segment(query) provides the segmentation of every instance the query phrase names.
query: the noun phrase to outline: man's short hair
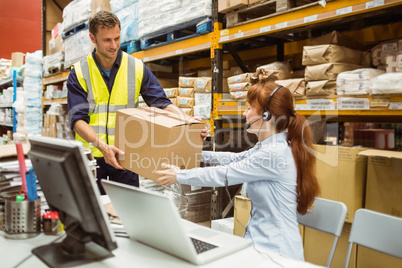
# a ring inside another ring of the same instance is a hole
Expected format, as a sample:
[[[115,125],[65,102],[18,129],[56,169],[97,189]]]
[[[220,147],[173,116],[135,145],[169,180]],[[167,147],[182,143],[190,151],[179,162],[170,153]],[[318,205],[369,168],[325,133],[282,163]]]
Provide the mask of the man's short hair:
[[[89,21],[89,32],[96,36],[97,33],[99,28],[104,28],[111,29],[118,25],[121,30],[121,25],[119,20],[117,16],[116,15],[109,11],[100,11],[93,15],[92,15]]]

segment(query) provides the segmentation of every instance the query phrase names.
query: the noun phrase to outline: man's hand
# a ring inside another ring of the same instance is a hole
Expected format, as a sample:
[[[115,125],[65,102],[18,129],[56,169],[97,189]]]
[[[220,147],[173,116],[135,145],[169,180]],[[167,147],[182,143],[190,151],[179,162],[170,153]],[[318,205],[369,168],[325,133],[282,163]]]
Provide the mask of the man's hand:
[[[162,168],[165,168],[165,170],[160,170],[155,172],[155,174],[160,175],[162,176],[154,181],[160,185],[163,185],[169,187],[173,184],[177,183],[177,174],[180,170],[180,168],[176,166],[172,165],[169,165],[165,163],[161,164]]]
[[[201,134],[202,140],[205,141],[207,137],[208,128],[206,124],[204,129],[202,129]],[[200,117],[196,116],[197,117],[193,117],[188,121],[191,122],[203,122],[203,121]]]
[[[119,165],[118,160],[117,162],[116,154],[123,155],[124,155],[124,152],[114,146],[111,146],[106,144],[100,148],[98,149],[100,149],[102,153],[106,163],[118,169],[124,170],[125,168]]]

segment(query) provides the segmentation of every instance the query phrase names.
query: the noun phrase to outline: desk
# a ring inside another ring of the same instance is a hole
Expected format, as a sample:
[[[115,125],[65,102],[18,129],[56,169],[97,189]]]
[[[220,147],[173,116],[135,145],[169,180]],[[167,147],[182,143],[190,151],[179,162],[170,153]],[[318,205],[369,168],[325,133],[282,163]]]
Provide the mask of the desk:
[[[221,268],[226,267],[237,268],[243,268],[284,267],[313,268],[318,266],[312,264],[290,260],[273,253],[260,254],[251,246],[220,259],[199,267],[195,265],[127,238],[116,237],[118,248],[112,252],[116,256],[101,261],[81,266],[88,268],[111,267],[131,267],[134,265],[141,268],[145,267],[182,268],[194,267],[211,268]],[[47,267],[44,263],[31,253],[32,249],[38,246],[50,243],[56,239],[62,240],[65,236],[49,236],[42,234],[34,238],[19,240],[5,239],[4,232],[0,231],[0,266],[6,268],[16,267],[21,268],[34,268]]]

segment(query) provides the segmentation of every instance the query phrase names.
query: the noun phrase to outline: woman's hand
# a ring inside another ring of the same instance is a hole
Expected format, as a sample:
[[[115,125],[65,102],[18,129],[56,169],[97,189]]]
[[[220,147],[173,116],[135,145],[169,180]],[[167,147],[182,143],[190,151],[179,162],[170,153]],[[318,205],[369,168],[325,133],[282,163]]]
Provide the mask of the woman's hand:
[[[167,164],[166,163],[162,163],[161,167],[165,169],[164,170],[160,170],[155,172],[155,174],[160,175],[162,176],[157,179],[154,181],[160,185],[161,185],[169,187],[173,184],[177,183],[177,179],[176,178],[177,174],[180,170],[180,168],[176,166]]]
[[[201,134],[202,140],[205,141],[207,137],[208,129],[208,127],[205,123],[205,127],[206,128],[202,129]],[[193,117],[188,121],[193,122],[203,122],[202,118],[197,116]]]

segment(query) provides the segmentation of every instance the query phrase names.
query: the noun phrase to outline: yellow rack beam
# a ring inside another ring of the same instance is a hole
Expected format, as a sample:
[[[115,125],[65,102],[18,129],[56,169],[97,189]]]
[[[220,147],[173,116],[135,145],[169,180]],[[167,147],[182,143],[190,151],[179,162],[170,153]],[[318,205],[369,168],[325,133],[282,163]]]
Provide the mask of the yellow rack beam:
[[[203,35],[163,45],[134,53],[130,55],[132,55],[137,58],[143,60],[143,62],[148,62],[166,58],[197,52],[211,49],[212,42],[211,44],[213,33]]]
[[[313,6],[301,8],[294,11],[284,12],[281,14],[275,13],[263,19],[220,31],[219,43],[227,43],[240,40],[282,31],[327,21],[338,19],[355,15],[374,11],[395,6],[402,4],[402,0],[384,0],[383,5],[381,1],[353,0],[335,0],[337,1],[328,2],[325,7],[321,6],[318,2]]]

